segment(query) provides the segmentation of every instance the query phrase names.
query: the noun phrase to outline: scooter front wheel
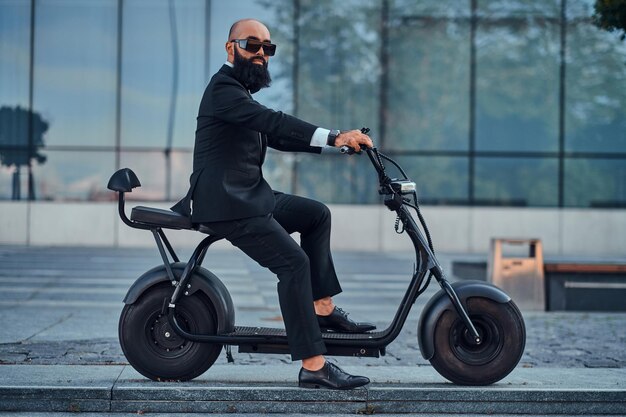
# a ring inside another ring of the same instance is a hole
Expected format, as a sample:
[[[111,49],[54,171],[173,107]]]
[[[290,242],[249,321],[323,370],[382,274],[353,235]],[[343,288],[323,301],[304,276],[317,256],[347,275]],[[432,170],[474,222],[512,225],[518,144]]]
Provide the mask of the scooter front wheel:
[[[176,380],[181,381],[190,380],[204,373],[218,358],[223,345],[190,342],[177,335],[170,326],[167,315],[162,314],[164,301],[169,300],[174,290],[170,285],[159,285],[149,289],[133,304],[126,305],[121,314],[119,324],[119,340],[125,356],[133,368],[146,377],[158,381]],[[200,334],[215,334],[217,328],[214,310],[209,300],[199,292],[182,298],[176,306],[176,317],[179,324],[188,332]]]
[[[435,327],[434,342],[435,352],[430,361],[433,367],[443,376],[456,384],[465,385],[488,385],[499,381],[511,372],[521,359],[525,345],[525,327],[521,313],[513,301],[502,303],[483,297],[468,298],[466,307],[470,318],[482,339],[481,343],[476,344],[466,327],[455,311],[447,310],[439,318]]]

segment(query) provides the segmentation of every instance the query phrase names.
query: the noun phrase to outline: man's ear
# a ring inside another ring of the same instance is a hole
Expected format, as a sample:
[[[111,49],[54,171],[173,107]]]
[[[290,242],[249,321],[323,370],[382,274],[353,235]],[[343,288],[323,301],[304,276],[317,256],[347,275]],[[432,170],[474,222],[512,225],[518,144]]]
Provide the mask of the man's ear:
[[[225,45],[225,49],[227,53],[229,62],[233,62],[234,60],[234,46],[235,48],[234,42],[232,42],[228,41]]]

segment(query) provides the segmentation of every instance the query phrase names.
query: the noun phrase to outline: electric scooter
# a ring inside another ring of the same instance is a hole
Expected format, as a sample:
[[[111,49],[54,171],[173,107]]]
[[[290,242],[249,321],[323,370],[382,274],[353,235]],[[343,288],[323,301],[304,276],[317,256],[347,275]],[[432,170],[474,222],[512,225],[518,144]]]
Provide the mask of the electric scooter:
[[[289,353],[286,332],[282,328],[248,327],[235,325],[235,311],[230,294],[220,279],[202,264],[208,248],[221,238],[212,235],[204,226],[192,223],[190,218],[172,211],[142,206],[132,208],[130,219],[125,215],[125,193],[141,185],[135,173],[128,167],[113,174],[108,183],[108,189],[118,192],[118,212],[123,222],[130,227],[150,231],[153,235],[163,262],[140,276],[127,292],[119,322],[119,339],[124,354],[132,367],[147,378],[159,381],[190,380],[206,372],[216,360],[225,345],[228,360],[232,361],[231,346],[237,346],[240,352],[264,354]],[[417,335],[421,353],[443,377],[459,385],[488,385],[501,380],[515,368],[522,356],[526,338],[524,320],[514,301],[500,289],[483,281],[461,281],[450,284],[435,256],[429,232],[418,205],[416,187],[398,164],[375,148],[363,148],[360,153],[366,153],[378,176],[379,191],[387,208],[397,214],[396,231],[405,231],[415,248],[416,265],[408,287],[390,324],[383,330],[360,334],[332,332],[321,333],[330,356],[380,357],[399,334],[415,301],[426,290],[433,276],[441,288],[426,304],[420,316]],[[208,234],[197,246],[186,263],[179,260],[163,229],[190,230]],[[395,166],[403,178],[392,178],[387,175],[385,161]],[[417,215],[424,232],[417,225],[411,212]],[[343,147],[342,153],[355,153],[351,148]]]

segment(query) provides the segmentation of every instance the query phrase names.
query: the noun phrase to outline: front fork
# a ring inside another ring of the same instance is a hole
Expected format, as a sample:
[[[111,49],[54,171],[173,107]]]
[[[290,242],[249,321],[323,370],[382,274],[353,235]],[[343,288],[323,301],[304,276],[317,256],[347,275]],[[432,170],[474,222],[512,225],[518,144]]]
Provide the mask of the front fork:
[[[477,345],[482,343],[482,340],[477,330],[469,318],[468,314],[450,283],[444,278],[442,268],[438,265],[430,269],[430,271],[437,280],[439,284],[446,294],[447,294],[455,308],[459,316],[462,320],[469,331],[474,341]]]
[[[397,210],[398,215],[403,222],[404,226],[412,241],[416,250],[416,254],[421,261],[421,265],[424,265],[433,275],[441,287],[448,296],[454,306],[457,313],[465,325],[476,344],[482,343],[481,337],[477,330],[471,321],[467,312],[462,304],[453,288],[444,276],[443,270],[436,258],[434,253],[430,248],[428,242],[424,237],[413,218],[404,205]]]

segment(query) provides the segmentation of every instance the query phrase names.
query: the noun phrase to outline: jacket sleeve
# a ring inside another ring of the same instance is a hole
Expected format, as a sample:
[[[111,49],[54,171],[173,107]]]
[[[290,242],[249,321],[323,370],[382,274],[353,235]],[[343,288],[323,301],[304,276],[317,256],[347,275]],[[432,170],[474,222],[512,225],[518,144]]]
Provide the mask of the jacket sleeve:
[[[305,144],[299,141],[295,141],[289,138],[284,139],[279,137],[268,136],[268,145],[272,148],[281,151],[292,152],[296,152],[321,153],[323,148],[321,147],[312,146],[309,144]]]
[[[311,124],[282,112],[270,109],[255,101],[241,85],[225,76],[224,79],[215,83],[211,97],[212,104],[208,107],[212,110],[212,116],[223,121],[263,133],[267,135],[270,146],[283,150],[292,150],[307,151],[306,148],[313,148],[308,152],[317,152],[314,147],[310,147],[310,141],[317,126]]]

